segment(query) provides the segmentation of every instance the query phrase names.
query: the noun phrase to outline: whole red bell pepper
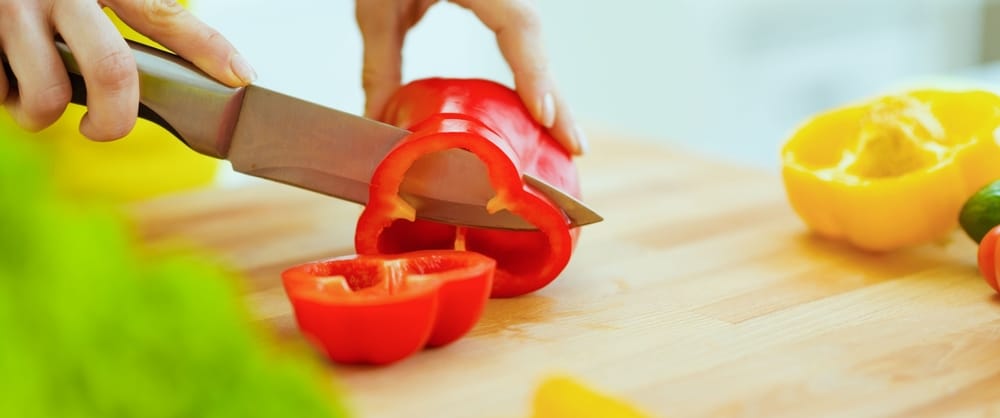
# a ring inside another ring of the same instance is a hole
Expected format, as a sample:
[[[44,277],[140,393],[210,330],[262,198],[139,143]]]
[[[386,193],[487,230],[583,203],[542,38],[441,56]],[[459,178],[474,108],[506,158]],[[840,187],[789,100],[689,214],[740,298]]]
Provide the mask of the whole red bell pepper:
[[[547,285],[561,273],[569,261],[579,235],[579,228],[570,228],[569,220],[555,204],[523,181],[523,174],[531,174],[579,198],[580,194],[577,171],[569,153],[554,140],[543,126],[535,122],[517,94],[506,86],[488,80],[431,78],[414,81],[400,88],[391,99],[382,117],[383,121],[412,131],[392,149],[376,169],[372,178],[369,200],[357,223],[355,242],[357,252],[363,254],[389,254],[430,248],[468,250],[488,255],[497,261],[497,270],[491,297],[512,297],[535,291]],[[485,165],[496,195],[489,201],[488,210],[492,213],[506,209],[536,226],[539,230],[517,231],[460,227],[416,219],[414,208],[399,197],[399,190],[408,169],[421,157],[449,148],[461,148],[475,154]]]
[[[388,364],[405,358],[426,347],[440,347],[455,341],[468,332],[480,318],[491,287],[496,265],[493,259],[474,252],[446,250],[427,250],[387,256],[367,256],[351,255],[307,263],[287,269],[282,274],[284,288],[292,305],[297,323],[303,335],[313,344],[325,352],[331,360],[342,363]]]

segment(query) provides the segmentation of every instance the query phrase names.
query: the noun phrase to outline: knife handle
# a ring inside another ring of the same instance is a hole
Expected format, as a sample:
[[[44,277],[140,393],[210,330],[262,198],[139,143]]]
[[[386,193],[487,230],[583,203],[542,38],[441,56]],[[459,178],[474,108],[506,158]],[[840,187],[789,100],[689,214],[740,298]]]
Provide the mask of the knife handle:
[[[173,54],[140,43],[127,40],[135,58],[139,76],[140,103],[137,117],[153,122],[167,130],[195,151],[216,158],[224,159],[228,153],[230,141],[240,110],[244,89],[228,87],[216,81],[189,62]],[[86,106],[87,92],[79,65],[67,45],[61,40],[56,40],[55,45],[66,67],[72,86],[72,103]],[[16,85],[16,78],[5,57],[2,66],[13,89]]]

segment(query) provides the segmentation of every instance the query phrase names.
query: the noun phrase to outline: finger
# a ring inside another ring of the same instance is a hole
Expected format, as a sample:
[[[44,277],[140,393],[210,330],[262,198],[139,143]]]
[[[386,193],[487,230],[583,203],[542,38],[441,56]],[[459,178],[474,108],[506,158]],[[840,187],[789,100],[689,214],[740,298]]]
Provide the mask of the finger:
[[[381,119],[384,107],[394,92],[400,87],[401,79],[402,51],[405,29],[398,13],[393,13],[393,1],[358,0],[356,4],[355,15],[363,40],[363,56],[362,85],[366,95],[365,116],[374,119]]]
[[[3,49],[7,55],[10,65],[18,84],[18,95],[12,95],[6,102],[7,109],[16,123],[29,131],[38,131],[54,123],[62,114],[70,100],[72,92],[65,68],[54,46],[54,37],[40,12],[26,8],[20,12],[0,15],[0,37]],[[4,77],[1,97],[7,98],[7,81]]]
[[[250,84],[257,78],[257,74],[243,55],[239,54],[235,47],[216,30],[204,23],[175,0],[104,0],[105,4],[111,8],[126,24],[183,57],[214,78],[225,84],[235,87]]]
[[[573,154],[582,154],[587,147],[585,138],[581,130],[577,128],[564,100],[558,93],[548,68],[548,60],[541,43],[541,27],[538,15],[532,3],[525,0],[496,1],[492,0],[450,0],[454,3],[470,10],[488,27],[496,34],[498,45],[514,76],[515,88],[536,121],[549,129],[555,139]]]
[[[64,1],[55,3],[52,16],[56,28],[62,35],[80,66],[87,90],[87,111],[80,124],[80,132],[91,139],[102,141],[118,139],[130,132],[137,118],[139,98],[138,77],[135,61],[130,49],[117,30],[96,3],[81,1]]]
[[[558,109],[556,118],[550,132],[555,139],[568,151],[573,154],[578,155],[586,154],[589,150],[589,144],[586,134],[576,122],[563,96],[557,92],[554,94],[555,108]]]

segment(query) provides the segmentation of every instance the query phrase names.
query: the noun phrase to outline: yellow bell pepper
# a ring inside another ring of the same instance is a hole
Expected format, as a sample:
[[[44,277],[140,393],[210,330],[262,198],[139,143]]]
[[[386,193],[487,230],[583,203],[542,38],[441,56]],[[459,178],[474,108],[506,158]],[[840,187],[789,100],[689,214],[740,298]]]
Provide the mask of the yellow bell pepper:
[[[85,138],[77,128],[86,108],[71,103],[64,114],[50,127],[38,133],[31,134],[19,129],[7,112],[0,110],[0,130],[6,136],[21,137],[44,144],[48,148],[57,185],[70,196],[119,202],[132,201],[208,185],[215,180],[221,162],[192,151],[164,129],[153,123],[140,119],[130,134],[116,141],[98,143]],[[107,15],[126,38],[163,48],[130,28],[109,10],[105,9]],[[188,0],[179,0],[186,7]]]
[[[543,381],[536,392],[533,402],[533,411],[532,418],[650,418],[635,407],[615,398],[597,392],[568,376],[550,376]]]
[[[822,113],[809,120],[794,133],[782,148],[782,176],[787,197],[794,210],[810,229],[822,236],[847,242],[864,250],[888,251],[941,239],[958,226],[958,214],[965,200],[981,187],[1000,176],[1000,147],[994,139],[994,132],[1000,124],[1000,97],[984,91],[950,91],[925,89],[881,97]]]

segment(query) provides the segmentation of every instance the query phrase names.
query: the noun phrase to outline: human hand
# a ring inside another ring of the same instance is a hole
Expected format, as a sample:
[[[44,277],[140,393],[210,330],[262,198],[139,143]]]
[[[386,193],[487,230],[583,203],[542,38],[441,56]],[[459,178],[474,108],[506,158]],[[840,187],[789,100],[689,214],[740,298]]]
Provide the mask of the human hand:
[[[17,123],[29,131],[38,131],[54,123],[64,111],[71,97],[72,90],[67,73],[54,44],[55,34],[60,34],[79,63],[87,91],[87,112],[80,123],[80,133],[94,140],[113,140],[125,136],[133,127],[137,117],[139,98],[139,80],[135,61],[130,49],[102,8],[109,7],[129,26],[175,52],[221,82],[233,87],[249,84],[256,76],[251,67],[225,38],[195,17],[175,0],[5,0],[0,0],[0,45],[17,80],[17,90],[11,88],[6,76],[0,71],[0,97]]]
[[[549,129],[553,136],[571,153],[578,155],[587,151],[587,142],[584,133],[575,123],[564,98],[560,95],[548,70],[548,62],[541,44],[541,28],[536,9],[529,0],[450,0],[451,2],[470,10],[489,28],[495,33],[500,50],[512,70],[516,90],[536,120]],[[364,44],[364,57],[362,81],[366,94],[365,116],[378,119],[390,97],[401,85],[402,48],[405,35],[437,0],[356,0],[356,17]]]

